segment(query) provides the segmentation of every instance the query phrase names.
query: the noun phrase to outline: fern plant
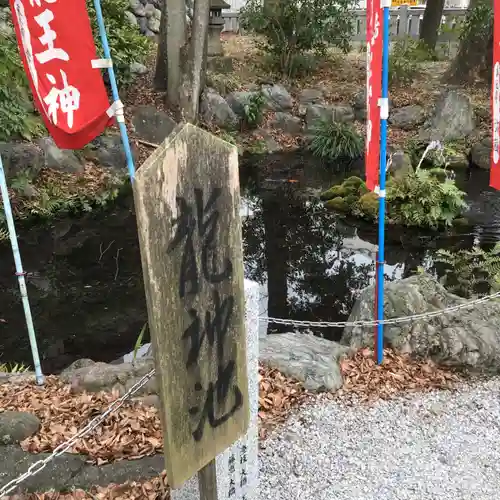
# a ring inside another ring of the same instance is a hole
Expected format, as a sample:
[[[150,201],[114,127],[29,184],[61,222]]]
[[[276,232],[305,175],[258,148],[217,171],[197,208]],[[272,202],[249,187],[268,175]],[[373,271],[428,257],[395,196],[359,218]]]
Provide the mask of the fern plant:
[[[25,373],[29,371],[29,367],[28,367],[21,363],[13,363],[15,364],[7,363],[0,363],[0,373],[5,373],[18,374]]]
[[[442,225],[451,226],[453,222],[463,211],[467,206],[464,198],[466,194],[457,187],[454,180],[449,177],[446,170],[437,168],[430,170],[418,168],[413,172],[400,178],[392,178],[388,184],[387,199],[391,219],[398,223],[409,226],[429,227],[435,229]]]
[[[451,252],[447,250],[438,250],[433,263],[443,265],[443,274],[440,279],[444,286],[453,292],[466,298],[471,298],[480,296],[500,290],[500,243],[497,243],[492,250],[486,251],[478,247],[471,249],[463,249],[456,252]]]
[[[313,136],[308,149],[316,156],[327,161],[346,160],[351,160],[361,156],[363,149],[363,139],[350,124],[342,122],[336,122],[332,120],[321,120],[313,129]]]

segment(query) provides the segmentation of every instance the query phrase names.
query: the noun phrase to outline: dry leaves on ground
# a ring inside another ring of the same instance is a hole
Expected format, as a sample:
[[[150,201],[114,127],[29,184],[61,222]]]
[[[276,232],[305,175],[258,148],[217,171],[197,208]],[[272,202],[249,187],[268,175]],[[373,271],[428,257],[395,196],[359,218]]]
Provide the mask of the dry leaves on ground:
[[[34,413],[41,420],[41,428],[38,433],[22,442],[22,446],[25,451],[36,452],[51,451],[57,446],[67,440],[94,417],[100,414],[118,397],[118,393],[72,394],[70,385],[64,385],[54,377],[48,377],[45,386],[41,387],[28,383],[21,385],[7,384],[0,386],[0,406],[2,410],[28,411]],[[160,452],[162,448],[162,436],[159,416],[156,408],[135,403],[129,403],[108,416],[104,422],[90,434],[77,441],[69,451],[87,455],[99,464],[117,460],[138,458]]]
[[[285,376],[277,370],[260,366],[259,371],[259,382],[260,386],[258,419],[259,417],[259,437],[262,439],[266,437],[269,431],[277,425],[285,421],[292,408],[296,407],[301,403],[309,399],[311,395],[305,391],[301,383]]]
[[[56,447],[70,438],[93,418],[99,415],[118,397],[118,393],[90,393],[72,394],[70,385],[65,385],[55,377],[47,377],[45,386],[38,386],[32,383],[0,385],[0,411],[25,411],[34,413],[42,422],[39,432],[23,441],[22,446],[24,450],[35,453],[52,451]],[[125,459],[135,459],[161,452],[163,443],[159,413],[155,407],[143,405],[139,402],[129,402],[105,419],[103,423],[90,434],[75,442],[69,452],[87,455],[91,461],[100,464]],[[261,367],[259,371],[260,394],[259,403],[259,422],[264,430],[260,436],[264,437],[268,429],[283,421],[290,409],[301,401],[305,395],[300,383],[286,377],[276,370]]]
[[[461,380],[459,376],[451,370],[440,367],[430,360],[416,360],[405,354],[397,354],[389,349],[384,349],[384,361],[380,366],[375,362],[373,352],[369,349],[361,349],[351,358],[347,358],[341,361],[341,370],[344,380],[344,386],[334,395],[339,398],[353,395],[362,400],[371,402],[380,399],[386,399],[406,393],[413,392],[421,392],[438,389],[453,389],[456,383]]]
[[[39,493],[19,494],[7,497],[5,500],[168,500],[170,497],[170,490],[167,484],[165,472],[161,476],[144,481],[137,482],[135,481],[126,483],[121,485],[111,484],[105,487],[95,487],[88,491],[77,489],[67,493],[51,492]]]

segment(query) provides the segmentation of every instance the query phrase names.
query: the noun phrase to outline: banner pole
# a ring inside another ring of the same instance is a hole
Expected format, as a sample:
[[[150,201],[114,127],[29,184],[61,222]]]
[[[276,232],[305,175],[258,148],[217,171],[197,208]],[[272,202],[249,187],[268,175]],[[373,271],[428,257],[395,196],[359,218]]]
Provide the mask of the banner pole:
[[[390,11],[391,0],[382,0],[383,12],[383,30],[382,81],[382,92],[380,106],[381,128],[380,141],[380,157],[379,190],[378,194],[379,198],[378,244],[377,275],[377,317],[378,321],[384,320],[384,275],[385,253],[385,218],[386,186],[387,142],[387,123],[389,110],[388,89],[389,47]],[[383,363],[384,333],[384,327],[383,323],[378,323],[377,328],[377,344],[376,351],[378,364]]]
[[[0,157],[0,188],[9,234],[16,270],[26,322],[33,360],[37,385],[44,385],[44,377],[42,372],[35,332],[27,291],[25,279],[25,273],[23,269],[12,212],[9,196],[5,173],[1,156]]]
[[[104,22],[100,0],[94,0],[94,7],[96,11],[96,15],[100,37],[103,49],[104,57],[110,63],[107,67],[108,74],[112,90],[112,94],[114,102],[113,105],[114,106],[116,119],[118,123],[127,163],[127,166],[131,182],[133,182],[135,177],[135,166],[129,140],[123,112],[123,105],[120,99],[114,69],[112,63],[111,55]]]

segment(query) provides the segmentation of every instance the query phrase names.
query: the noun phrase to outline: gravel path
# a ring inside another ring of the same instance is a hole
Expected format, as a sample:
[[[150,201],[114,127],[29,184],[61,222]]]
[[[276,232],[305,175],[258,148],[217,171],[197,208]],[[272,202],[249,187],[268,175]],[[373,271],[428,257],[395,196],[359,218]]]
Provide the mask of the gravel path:
[[[370,408],[359,404],[354,406],[325,399],[303,408],[287,422],[286,426],[269,438],[260,454],[261,496],[262,500],[441,500],[500,500],[500,377],[463,386],[456,392],[445,391],[414,395],[389,401],[380,401]]]

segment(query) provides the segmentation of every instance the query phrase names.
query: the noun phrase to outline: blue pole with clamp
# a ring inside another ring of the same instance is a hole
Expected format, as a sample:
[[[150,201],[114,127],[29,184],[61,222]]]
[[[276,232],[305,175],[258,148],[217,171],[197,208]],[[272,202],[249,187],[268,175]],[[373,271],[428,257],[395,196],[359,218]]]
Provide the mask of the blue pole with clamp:
[[[387,123],[389,111],[388,92],[389,46],[390,12],[391,0],[382,0],[383,12],[383,27],[382,31],[383,37],[382,78],[382,93],[380,103],[381,130],[380,137],[380,157],[379,190],[378,194],[379,198],[378,241],[377,276],[377,319],[379,322],[377,325],[377,363],[381,364],[383,360],[384,334],[384,326],[381,322],[384,318],[384,276],[385,254],[385,226],[386,182],[387,148]]]
[[[27,291],[25,279],[25,273],[23,270],[22,262],[18,245],[17,237],[9,196],[5,173],[2,160],[0,155],[0,190],[3,202],[4,209],[16,270],[25,317],[32,354],[37,385],[44,385],[44,377],[42,372],[38,349],[34,327]]]
[[[127,163],[130,179],[132,183],[135,176],[135,166],[129,140],[123,112],[123,105],[120,99],[114,69],[112,63],[111,55],[104,22],[100,0],[94,0],[94,7],[96,11],[96,16],[106,65],[112,90],[114,112],[118,123]]]

